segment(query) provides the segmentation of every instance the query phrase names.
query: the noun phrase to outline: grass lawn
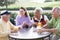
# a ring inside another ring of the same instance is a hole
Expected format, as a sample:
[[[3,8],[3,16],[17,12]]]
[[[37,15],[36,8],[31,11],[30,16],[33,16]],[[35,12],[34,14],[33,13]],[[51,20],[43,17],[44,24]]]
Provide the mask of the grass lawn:
[[[51,2],[39,3],[34,3],[32,2],[28,3],[29,2],[21,4],[20,5],[16,4],[9,5],[9,8],[19,8],[20,6],[29,7],[53,7],[57,6],[60,7],[60,2]]]
[[[60,2],[50,2],[38,3],[28,2],[30,3],[26,2],[28,3],[18,4],[12,4],[7,7],[12,9],[13,8],[20,8],[21,6],[26,7],[60,7]],[[1,9],[1,8],[0,7],[0,9]]]

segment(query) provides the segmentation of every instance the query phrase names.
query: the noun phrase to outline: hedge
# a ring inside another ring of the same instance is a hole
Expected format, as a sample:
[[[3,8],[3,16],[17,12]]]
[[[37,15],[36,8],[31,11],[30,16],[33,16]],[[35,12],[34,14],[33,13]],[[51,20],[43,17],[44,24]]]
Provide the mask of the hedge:
[[[4,8],[1,8],[0,11],[3,10],[19,10],[19,8],[6,8],[8,9]],[[44,10],[51,10],[53,8],[51,7],[40,7]],[[28,7],[25,9],[29,10],[33,10],[37,7]]]
[[[43,13],[44,16],[45,14],[48,18],[50,20],[52,16],[51,13],[44,12],[46,13]],[[15,13],[11,13],[11,17],[15,19],[18,13],[14,12]],[[30,12],[29,15],[31,18],[35,15],[34,14],[33,12]]]

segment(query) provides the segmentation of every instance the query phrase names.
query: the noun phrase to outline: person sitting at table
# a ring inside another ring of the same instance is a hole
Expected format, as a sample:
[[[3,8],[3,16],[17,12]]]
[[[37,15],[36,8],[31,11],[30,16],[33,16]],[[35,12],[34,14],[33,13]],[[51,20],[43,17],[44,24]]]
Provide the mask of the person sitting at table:
[[[9,40],[8,36],[12,31],[12,33],[16,32],[20,29],[22,29],[18,26],[15,26],[11,23],[9,17],[10,19],[10,12],[6,11],[2,11],[0,15],[1,15],[0,24],[0,40]]]
[[[16,18],[16,26],[22,26],[24,28],[30,28],[32,25],[32,23],[28,14],[26,9],[23,7],[21,7],[19,11],[19,13]]]
[[[60,8],[56,7],[52,9],[52,18],[48,23],[46,26],[49,28],[45,29],[40,29],[36,32],[40,33],[45,32],[49,32],[54,34],[51,40],[58,40],[60,37]]]
[[[35,25],[38,25],[38,23],[41,23],[41,26],[45,25],[49,20],[46,15],[42,15],[42,8],[37,8],[35,9],[34,16],[33,16],[32,21],[35,23]],[[39,25],[40,25],[40,24]]]

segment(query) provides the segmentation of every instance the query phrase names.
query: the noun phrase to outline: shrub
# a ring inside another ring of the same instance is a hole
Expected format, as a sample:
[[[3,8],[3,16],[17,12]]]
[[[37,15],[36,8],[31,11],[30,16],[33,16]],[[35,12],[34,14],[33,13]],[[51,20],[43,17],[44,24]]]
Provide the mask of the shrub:
[[[52,10],[52,7],[42,7],[43,10]]]
[[[51,13],[44,12],[43,15],[46,15],[48,18],[50,20],[52,16]],[[15,13],[11,13],[11,17],[15,19],[17,15],[17,13],[13,12]],[[35,15],[34,14],[33,12],[30,12],[29,15],[31,18]]]
[[[11,18],[14,18],[15,19],[17,15],[17,13],[16,12],[12,13],[14,12],[11,13]]]
[[[25,9],[30,10],[34,10],[36,8],[34,7],[28,7]]]
[[[8,9],[4,8],[0,8],[0,12],[2,10],[19,10],[19,8],[6,8]],[[51,7],[40,7],[44,10],[51,10],[53,8]],[[37,7],[28,7],[25,9],[29,10],[33,10]]]
[[[45,12],[45,13],[42,14],[47,16],[49,20],[52,18],[52,14],[50,13]]]

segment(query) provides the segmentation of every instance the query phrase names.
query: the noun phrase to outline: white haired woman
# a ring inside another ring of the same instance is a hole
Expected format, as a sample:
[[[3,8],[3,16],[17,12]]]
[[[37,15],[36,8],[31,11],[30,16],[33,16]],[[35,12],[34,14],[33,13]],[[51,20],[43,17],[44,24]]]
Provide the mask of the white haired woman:
[[[41,27],[46,24],[49,20],[46,15],[42,15],[43,11],[42,8],[36,8],[34,12],[34,14],[33,19],[32,19],[35,24],[35,26],[36,26],[40,25]],[[40,22],[41,24],[42,25],[39,24]]]

